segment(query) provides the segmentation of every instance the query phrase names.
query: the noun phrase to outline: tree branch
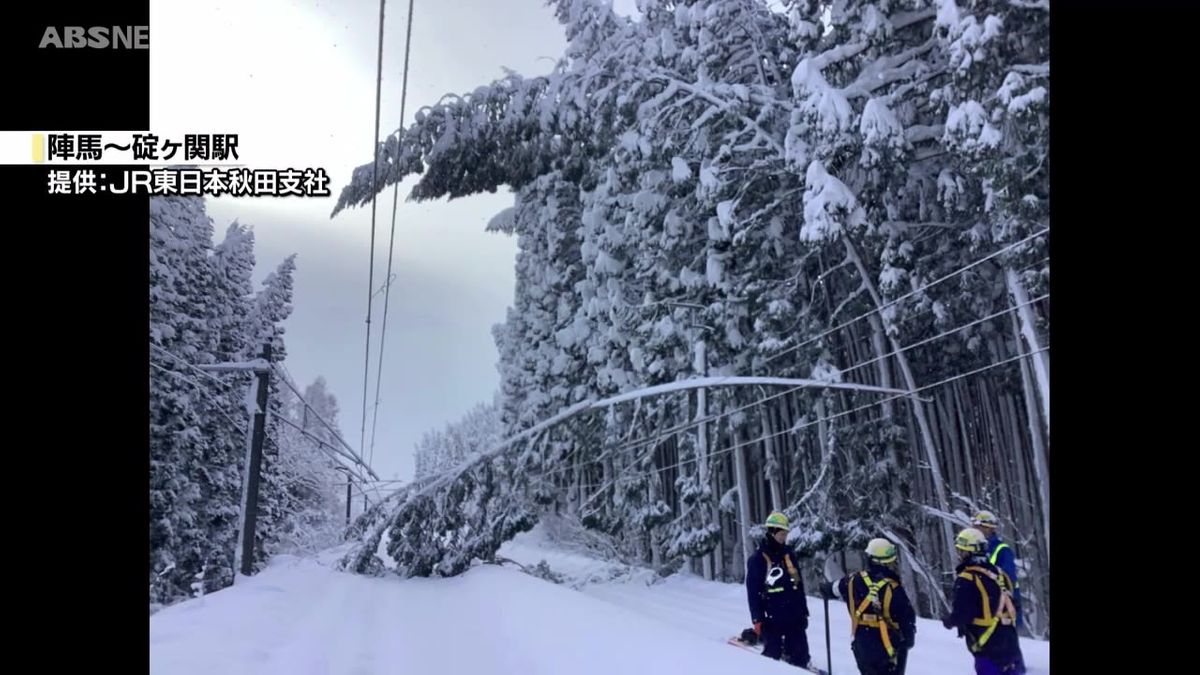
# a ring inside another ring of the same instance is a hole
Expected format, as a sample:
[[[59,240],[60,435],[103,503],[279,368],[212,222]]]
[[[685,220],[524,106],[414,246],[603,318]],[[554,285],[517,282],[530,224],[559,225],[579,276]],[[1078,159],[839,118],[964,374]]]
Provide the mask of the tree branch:
[[[706,91],[700,89],[682,81],[671,75],[659,72],[642,70],[639,74],[649,79],[655,79],[667,82],[674,82],[677,87],[709,102],[716,106],[723,112],[730,112],[730,104]],[[761,131],[773,149],[781,154],[785,153],[783,147],[764,129],[755,121],[742,114],[738,114],[739,118],[748,125]]]
[[[855,81],[840,91],[848,98],[866,97],[873,91],[901,79],[912,76],[921,66],[920,62],[912,62],[913,59],[931,50],[937,44],[931,39],[922,45],[893,56],[883,57],[866,66]]]
[[[853,57],[865,50],[869,47],[869,43],[864,41],[844,45],[826,51],[812,59],[811,63],[812,67],[821,70],[833,64]]]

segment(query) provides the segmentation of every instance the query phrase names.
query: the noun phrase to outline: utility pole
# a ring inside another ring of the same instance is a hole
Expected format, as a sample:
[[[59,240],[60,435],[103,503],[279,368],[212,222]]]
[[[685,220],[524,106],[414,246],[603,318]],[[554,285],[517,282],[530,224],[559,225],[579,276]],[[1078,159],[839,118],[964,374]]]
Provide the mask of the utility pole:
[[[268,405],[272,350],[269,342],[263,345],[260,358],[246,362],[194,365],[199,370],[214,372],[255,372],[254,407],[247,406],[253,421],[247,432],[241,508],[239,519],[238,545],[234,548],[234,567],[237,573],[248,577],[253,571],[254,549],[266,420]],[[307,429],[310,405],[285,377],[282,381],[295,391],[304,403],[303,420],[299,427],[284,417],[279,418],[280,422],[296,428],[304,435],[317,443],[353,460],[365,467],[371,476],[377,477],[341,438],[316,410],[312,410],[314,417],[331,430],[333,435],[350,453],[340,452],[338,448],[311,434]],[[351,522],[352,484],[348,468],[337,467],[347,473],[347,524]],[[367,495],[363,489],[364,511],[367,506]]]
[[[352,494],[352,478],[349,470],[344,467],[339,466],[334,468],[345,475],[347,481],[346,488],[346,523],[348,527],[351,522]]]
[[[248,437],[243,479],[242,501],[239,522],[239,544],[235,551],[235,568],[240,574],[249,576],[252,571],[262,457],[268,401],[272,349],[269,342],[264,344],[260,359],[247,363],[209,364],[197,366],[201,370],[220,372],[240,372],[251,371],[255,373],[255,404],[252,410],[253,420]]]
[[[268,398],[270,373],[269,367],[256,371],[257,390],[256,395],[256,409],[254,415],[250,446],[247,459],[241,534],[241,574],[248,576],[252,573],[255,534],[257,517],[259,488],[263,445],[265,437],[265,426]],[[263,346],[262,359],[269,365],[271,358],[271,346],[269,342]]]

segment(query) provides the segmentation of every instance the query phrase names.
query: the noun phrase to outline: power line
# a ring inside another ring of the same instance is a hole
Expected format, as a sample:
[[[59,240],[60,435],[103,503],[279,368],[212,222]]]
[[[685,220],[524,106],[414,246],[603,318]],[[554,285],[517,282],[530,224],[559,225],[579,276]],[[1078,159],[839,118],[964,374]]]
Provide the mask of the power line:
[[[755,439],[736,444],[708,454],[709,458],[727,454],[735,450],[786,434],[795,432],[805,428],[868,409],[887,401],[908,396],[906,394],[892,396],[873,403],[858,407],[820,418],[814,421],[796,425],[774,433],[762,435]],[[938,382],[918,388],[913,393],[944,385],[1039,353],[1047,351],[1051,348],[1047,346],[1032,352],[1019,354],[999,362],[944,379]],[[674,464],[649,470],[647,473],[655,474],[695,462],[697,458],[691,458]],[[631,467],[627,467],[610,479],[609,484],[629,474],[632,469],[640,469],[635,462]],[[606,483],[598,484],[572,485],[560,486],[560,489],[575,487],[584,488],[603,487]],[[533,478],[548,476],[551,472],[543,474],[532,474]],[[657,441],[644,441],[639,446],[650,445]]]
[[[327,483],[300,475],[286,485],[293,485],[301,483],[317,489],[326,487],[337,488],[345,487],[346,483]],[[330,470],[351,472],[350,468],[333,460],[333,456],[326,452],[325,457],[330,460]],[[352,477],[360,479],[356,481],[348,478],[351,485],[371,482],[361,478],[356,472]],[[275,419],[283,422],[295,429],[301,429],[282,416],[276,416]],[[281,447],[281,439],[267,433],[267,437]],[[324,442],[320,439],[306,435],[309,439],[317,442],[318,446]],[[369,496],[360,488],[360,492],[366,500]]]
[[[341,454],[367,470],[373,478],[380,479],[345,441],[331,424],[323,418],[307,400],[291,380],[290,375],[282,364],[271,362],[271,366],[284,384],[294,393],[302,404],[320,423],[326,427],[334,438],[345,448],[346,452]],[[184,380],[196,387],[214,403],[224,403],[214,399],[203,384],[178,372],[150,362],[151,367]],[[230,386],[230,383],[220,380],[167,350],[158,347],[158,349],[183,364],[223,386]],[[299,427],[284,417],[276,414],[275,418],[307,434],[308,431]],[[225,412],[218,407],[218,411],[234,424],[241,425],[235,421]]]
[[[911,393],[896,394],[863,406],[856,407],[802,424],[793,425],[772,434],[764,434],[756,438],[708,453],[707,458],[729,454],[738,449],[801,430],[819,424],[860,412],[892,400],[901,399],[924,390],[934,388],[1002,366],[1039,353],[1051,351],[1049,345],[1036,351],[1020,354],[989,365],[953,376],[937,382],[913,389]],[[599,488],[629,475],[633,470],[642,471],[637,461],[620,471],[606,483],[574,485],[558,485],[559,490],[575,488],[582,489]],[[644,440],[629,444],[618,449],[631,449],[647,447],[660,442],[667,432],[661,432],[652,440]],[[574,470],[575,466],[564,466],[541,472],[530,474],[529,478],[547,478],[567,471]],[[675,464],[653,468],[647,472],[656,474],[696,462],[697,457],[679,461]],[[419,483],[424,483],[431,479],[444,477],[453,472],[462,470],[472,463],[468,460],[464,464],[422,479]],[[775,394],[736,409],[739,411],[749,407],[760,405],[768,400],[778,398],[781,394]],[[736,411],[729,411],[713,417],[726,417]],[[414,485],[419,482],[413,482],[408,485]],[[696,425],[698,422],[689,424]]]
[[[375,111],[375,123],[372,150],[373,164],[372,205],[368,293],[368,300],[366,322],[366,345],[364,359],[363,403],[360,448],[365,446],[365,434],[367,410],[367,396],[369,372],[370,331],[372,303],[374,292],[373,280],[376,224],[376,199],[378,180],[378,169],[379,163],[378,144],[380,120],[383,49],[385,0],[380,0],[376,102]]]
[[[886,397],[875,402],[830,415],[811,422],[795,425],[771,434],[765,434],[756,439],[731,446],[708,454],[708,458],[721,456],[739,448],[800,430],[811,426],[875,407],[883,403],[901,398],[915,397],[917,393],[983,372],[1050,349],[1048,345],[1032,353],[1023,354],[933,383],[907,392]],[[644,439],[620,445],[608,452],[617,452],[649,446],[659,443],[668,434],[689,429],[745,410],[797,391],[803,387],[790,387],[784,391],[757,399],[749,404],[659,431],[653,439]],[[985,320],[992,319],[1015,310],[1023,304],[973,322],[945,331],[938,335],[906,346],[884,356],[890,356],[955,333]],[[465,470],[483,455],[444,471],[429,475],[412,482],[408,486],[426,485],[422,492],[449,475]],[[530,478],[544,478],[570,471],[577,467],[571,465],[531,474]],[[650,470],[655,474],[697,461],[694,457],[671,465]],[[634,469],[640,469],[636,462],[612,477],[611,482],[625,476]],[[877,358],[849,367],[845,372],[856,369],[878,360]],[[1048,297],[1043,295],[1026,304],[1032,304]],[[585,462],[592,465],[603,457]],[[576,487],[591,488],[598,485],[583,485]],[[573,487],[567,484],[559,489]]]
[[[411,485],[434,483],[466,470],[479,461],[494,456],[507,447],[522,439],[544,431],[572,417],[585,412],[595,412],[603,406],[609,406],[622,401],[620,395],[599,400],[585,400],[531,427],[504,439],[492,447],[451,468],[412,481]],[[686,429],[708,421],[733,414],[739,410],[745,409],[782,395],[774,394],[737,409],[695,420],[673,428],[657,432],[656,436],[660,438],[670,432]],[[788,386],[787,391],[794,391],[807,386],[816,386],[846,389],[849,385],[833,382],[813,382],[809,385],[791,386],[796,380],[782,379],[783,386]],[[898,389],[873,388],[865,390],[884,394],[898,392],[897,396],[908,396],[909,392]],[[640,441],[615,448],[609,452],[638,447],[655,441]],[[705,388],[715,388],[735,377],[714,378]],[[671,389],[657,392],[645,391],[644,396],[678,393],[683,390]],[[574,467],[564,467],[555,471],[560,472]],[[769,382],[758,382],[759,384],[780,384]],[[698,384],[691,388],[699,388]]]
[[[968,264],[942,277],[921,286],[882,305],[773,356],[761,365],[831,334],[920,292],[965,272],[1016,247],[1048,232],[1046,228],[1019,241],[1008,245],[978,260]],[[620,446],[613,451],[626,450],[657,443],[664,434],[685,430],[724,417],[796,391],[803,387],[792,387],[784,391],[757,400],[744,406],[679,425],[659,432],[656,440],[643,440]],[[822,418],[827,421],[870,408],[891,400],[913,396],[922,391],[1038,353],[1050,350],[1048,346],[1030,354],[1025,354],[929,385],[888,397],[867,405]],[[424,493],[447,476],[467,469],[478,460],[494,453],[486,452],[456,467],[413,481],[409,486],[426,485],[419,492]],[[1009,308],[990,317],[957,327],[936,336],[894,351],[886,356],[890,356],[950,334],[989,319],[1012,311],[1016,308]],[[817,424],[818,420],[762,437],[754,441],[733,446],[717,452],[709,453],[708,457],[719,456],[745,445],[799,430]],[[544,422],[528,429],[507,440],[503,445],[508,445],[557,417],[565,419],[582,410],[578,404],[553,416]],[[576,468],[572,466],[540,472],[532,477],[545,477]],[[852,370],[880,359],[877,358],[848,368]],[[1049,296],[1040,296],[1034,303]],[[673,466],[681,466],[684,462]]]
[[[1040,232],[1005,247],[987,256],[954,271],[934,281],[930,282],[883,305],[839,325],[801,343],[775,354],[759,365],[764,365],[788,353],[829,335],[888,307],[904,299],[953,277],[983,263],[1007,250],[1038,236],[1049,229],[1045,229]],[[793,387],[739,408],[681,424],[663,431],[667,433],[684,430],[746,409],[775,398],[781,397],[799,390],[804,387]],[[949,335],[973,324],[968,324],[942,333],[931,340]],[[717,380],[715,386],[736,376],[731,375]],[[889,356],[905,351],[906,347],[888,354]],[[933,310],[928,308],[918,313],[923,314]],[[619,446],[618,450],[628,448]],[[851,370],[859,366],[854,366],[847,370]],[[911,344],[909,348],[917,346]],[[904,320],[912,318],[907,316]]]
[[[276,415],[275,420],[284,424],[296,430],[308,439],[317,443],[319,448],[327,455],[331,457],[347,457],[346,453],[309,432],[285,417]],[[366,482],[366,479],[356,472],[355,477],[362,481]],[[354,471],[349,467],[345,467],[339,461],[336,465],[344,467],[348,471]],[[326,446],[335,454],[325,451]],[[349,457],[353,462],[353,457]]]
[[[154,363],[150,362],[150,366],[163,372],[176,377],[196,387],[211,403],[222,404],[214,407],[222,415],[232,424],[238,427],[242,426],[244,422],[239,422],[231,418],[222,408],[223,402],[214,399],[206,386],[194,379],[190,378],[183,374],[169,369]]]
[[[277,364],[273,363],[271,365],[285,385],[292,390],[309,411],[329,430],[334,439],[338,441],[347,451],[353,458],[356,463],[366,469],[371,476],[378,478],[378,476],[347,443],[333,426],[321,416],[311,404],[309,404],[293,382],[280,370]]]
[[[1050,294],[1044,294],[1026,302],[1011,306],[1005,309],[929,338],[924,339],[901,348],[873,358],[845,369],[842,373],[849,372],[877,362],[884,359],[929,343],[937,339],[1016,311],[1023,307],[1030,306],[1048,298]]]
[[[397,211],[399,182],[394,184],[394,193],[387,273],[388,282],[385,286],[385,302],[379,351],[379,361],[377,371],[377,384],[372,426],[371,444],[368,464],[373,464],[376,429],[380,399],[380,390],[382,378],[382,370],[390,294],[395,234],[396,216]],[[410,0],[409,4],[401,103],[400,112],[400,121],[398,127],[401,131],[397,144],[397,148],[403,134],[409,67],[414,0]]]
[[[984,263],[1012,249],[1047,233],[1050,228],[1043,229],[1016,242],[1009,244],[982,258],[933,281],[922,285],[858,316],[823,332],[798,344],[788,348],[768,358],[757,365],[764,366],[786,354],[829,336],[858,321],[864,319],[919,293]]]
[[[168,350],[153,343],[150,343],[151,348],[157,350],[207,378],[223,386],[229,386],[229,382],[222,380],[190,363],[190,362]]]
[[[798,386],[787,388],[779,392],[759,398],[735,408],[685,422],[657,431],[655,435],[659,438],[666,435],[688,430],[699,426],[764,404],[772,400],[786,396],[803,388]],[[1047,294],[980,319],[945,331],[939,334],[902,347],[891,352],[848,367],[840,372],[850,372],[881,360],[954,334],[966,328],[1017,310],[1021,307],[1033,304],[1047,298]],[[638,448],[657,442],[644,438],[616,446],[590,462],[598,461],[610,454]],[[924,388],[919,388],[913,391],[883,399],[858,409],[865,409],[899,397],[914,396]],[[574,467],[561,467],[554,472],[560,473]]]
[[[929,303],[927,306],[908,312],[902,317],[889,322],[891,327],[900,327],[935,312],[936,307],[935,303]],[[844,346],[848,349],[850,345],[868,343],[871,339],[871,334],[865,334],[855,339],[846,338]],[[1049,256],[1016,270],[1019,274],[1049,262]],[[769,357],[772,359],[783,354],[781,353]],[[1044,299],[1049,297],[1048,293],[1039,299]]]
[[[149,362],[149,366],[167,374],[172,375],[192,385],[198,389],[204,390],[206,386],[196,381],[196,380],[176,371],[171,370],[153,362]]]

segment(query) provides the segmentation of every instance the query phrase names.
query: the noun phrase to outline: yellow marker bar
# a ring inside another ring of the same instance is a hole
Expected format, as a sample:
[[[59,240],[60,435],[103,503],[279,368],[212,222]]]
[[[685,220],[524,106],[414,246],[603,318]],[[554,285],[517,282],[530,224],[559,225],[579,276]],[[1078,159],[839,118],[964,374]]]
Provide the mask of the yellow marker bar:
[[[32,161],[36,163],[42,163],[44,160],[44,135],[39,133],[32,134]]]

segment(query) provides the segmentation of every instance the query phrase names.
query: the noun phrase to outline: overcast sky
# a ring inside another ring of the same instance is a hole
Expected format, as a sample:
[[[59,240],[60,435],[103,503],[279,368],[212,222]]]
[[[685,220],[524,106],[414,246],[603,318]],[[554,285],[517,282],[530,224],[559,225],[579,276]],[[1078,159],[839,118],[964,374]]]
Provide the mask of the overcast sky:
[[[220,238],[234,218],[253,227],[256,239],[256,284],[288,254],[298,253],[293,315],[286,325],[287,367],[301,387],[324,375],[341,408],[339,423],[348,442],[357,448],[361,434],[371,220],[370,205],[329,217],[336,197],[354,167],[369,162],[374,131],[379,0],[151,0],[151,132],[175,139],[186,133],[237,133],[241,161],[253,168],[324,168],[330,176],[330,198],[208,198],[208,210]],[[477,402],[490,400],[499,383],[491,325],[502,321],[513,296],[515,240],[483,229],[489,218],[513,202],[508,190],[451,202],[404,203],[413,181],[402,184],[396,224],[392,285],[373,464],[381,478],[411,478],[413,445],[425,431],[457,419]],[[562,29],[542,0],[415,0],[406,118],[448,93],[463,93],[503,76],[503,66],[529,76],[548,72],[565,47]],[[386,7],[380,136],[398,127],[408,0],[391,0]],[[377,199],[375,286],[385,282],[393,198],[391,188]],[[384,295],[378,294],[373,307],[368,405],[373,408]],[[635,0],[617,0],[617,11],[632,13]],[[367,448],[372,444],[370,409],[366,426]]]

